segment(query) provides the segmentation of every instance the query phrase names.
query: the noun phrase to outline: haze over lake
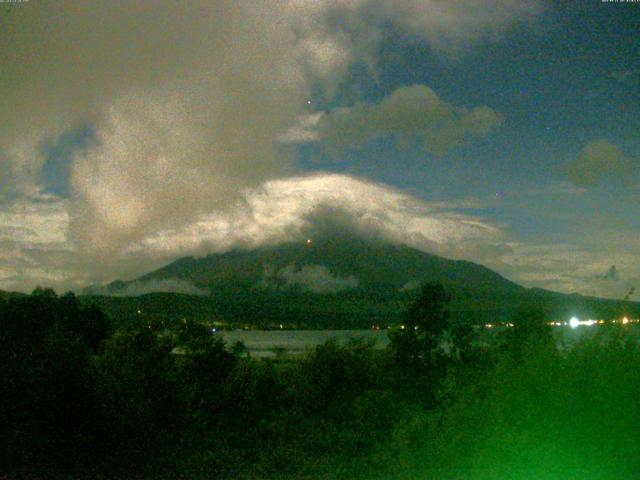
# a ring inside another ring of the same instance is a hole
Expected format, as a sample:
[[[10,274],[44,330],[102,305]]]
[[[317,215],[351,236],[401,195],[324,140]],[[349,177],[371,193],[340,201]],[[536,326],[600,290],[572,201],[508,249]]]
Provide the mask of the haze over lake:
[[[368,330],[341,330],[337,331],[325,330],[243,330],[223,331],[219,333],[230,346],[237,341],[242,341],[252,355],[265,356],[273,355],[275,350],[282,348],[286,349],[286,353],[292,354],[301,353],[325,342],[330,339],[335,339],[341,346],[352,340],[363,340],[367,342],[373,342],[375,347],[381,349],[387,346],[389,342],[387,330]]]
[[[345,345],[351,341],[364,341],[381,350],[387,347],[389,343],[388,330],[360,329],[353,329],[349,330],[240,330],[220,331],[215,334],[220,335],[229,346],[238,341],[242,341],[252,356],[267,357],[275,356],[279,352],[287,354],[302,354],[331,339],[335,340],[340,345]],[[552,331],[555,339],[560,349],[569,347],[581,339],[591,338],[603,329],[599,326],[581,326],[574,329],[567,326],[554,327]],[[478,342],[492,344],[499,332],[503,331],[505,327],[497,327],[490,329],[483,329],[478,338]],[[636,324],[623,327],[637,338],[639,332]]]

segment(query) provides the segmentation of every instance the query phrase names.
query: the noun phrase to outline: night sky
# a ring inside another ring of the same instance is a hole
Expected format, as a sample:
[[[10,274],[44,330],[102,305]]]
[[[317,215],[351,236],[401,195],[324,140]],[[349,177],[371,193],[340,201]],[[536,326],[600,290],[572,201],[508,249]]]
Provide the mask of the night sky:
[[[617,298],[640,283],[640,3],[584,0],[554,2],[501,0],[356,0],[91,2],[30,0],[0,5],[0,289],[29,290],[40,284],[65,289],[135,277],[180,257],[305,238],[319,217],[328,217],[365,235],[384,238],[445,256],[480,262],[522,285]]]

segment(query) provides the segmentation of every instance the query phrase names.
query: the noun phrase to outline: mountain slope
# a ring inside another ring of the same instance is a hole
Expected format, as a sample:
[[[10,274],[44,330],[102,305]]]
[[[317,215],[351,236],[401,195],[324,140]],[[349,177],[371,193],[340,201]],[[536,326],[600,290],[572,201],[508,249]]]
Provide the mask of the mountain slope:
[[[276,325],[281,324],[323,328],[334,328],[386,324],[401,321],[401,314],[418,293],[417,286],[423,282],[438,282],[444,284],[453,295],[451,309],[454,317],[465,322],[494,322],[510,320],[518,309],[540,307],[554,320],[566,319],[574,315],[593,318],[612,318],[623,314],[636,316],[640,314],[639,304],[557,293],[539,289],[528,289],[512,282],[486,267],[471,262],[451,260],[404,246],[362,239],[352,235],[314,237],[310,242],[295,242],[252,250],[239,250],[198,258],[186,257],[129,282],[114,282],[107,287],[107,294],[129,296],[125,298],[91,297],[84,300],[100,303],[103,307],[119,316],[135,314],[139,310],[161,317],[172,318],[190,317],[215,319],[236,324]],[[160,293],[131,297],[132,293],[149,291],[148,286],[179,285],[183,294],[192,291],[209,292],[206,296],[192,296],[175,293]]]
[[[284,270],[295,272],[310,266],[323,267],[337,278],[354,277],[357,281],[358,288],[365,289],[384,287],[399,289],[411,282],[432,281],[459,287],[513,291],[523,288],[485,267],[466,261],[456,261],[419,251],[410,247],[360,239],[353,236],[314,239],[309,243],[289,243],[274,247],[265,247],[250,251],[238,250],[197,259],[192,257],[184,258],[139,278],[140,282],[173,278],[192,282],[198,287],[213,289],[230,284],[252,287]]]

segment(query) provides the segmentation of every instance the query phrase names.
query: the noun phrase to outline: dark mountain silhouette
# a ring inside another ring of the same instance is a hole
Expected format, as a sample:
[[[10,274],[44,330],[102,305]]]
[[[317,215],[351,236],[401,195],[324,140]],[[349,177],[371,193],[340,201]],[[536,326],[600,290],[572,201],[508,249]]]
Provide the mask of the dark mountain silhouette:
[[[250,251],[236,250],[221,254],[210,255],[202,258],[186,257],[141,277],[137,281],[156,281],[173,278],[192,282],[198,287],[214,289],[231,285],[251,287],[268,284],[269,276],[279,278],[282,271],[300,272],[305,267],[321,267],[336,278],[355,278],[359,289],[383,288],[400,289],[412,282],[432,281],[452,286],[479,289],[496,289],[502,291],[513,291],[523,288],[485,267],[468,261],[457,261],[430,254],[402,245],[395,245],[378,241],[369,241],[353,236],[334,237],[310,239],[310,243],[292,242],[273,247],[264,247]]]
[[[122,315],[142,311],[159,316],[182,316],[215,318],[225,322],[267,325],[283,323],[314,327],[368,326],[399,321],[406,306],[416,295],[419,284],[425,282],[441,282],[453,294],[452,311],[454,317],[467,322],[491,322],[508,321],[519,308],[542,307],[552,319],[564,319],[574,315],[592,318],[611,318],[622,315],[637,315],[640,311],[639,304],[525,288],[483,266],[467,261],[452,260],[404,246],[343,234],[317,237],[301,242],[293,242],[250,250],[235,250],[200,258],[186,257],[129,282],[114,282],[104,287],[88,289],[85,300],[99,303],[107,310]],[[199,297],[175,293],[157,293],[125,298],[97,297],[96,293],[111,295],[135,292],[135,286],[167,284],[171,282],[209,292],[207,297]]]

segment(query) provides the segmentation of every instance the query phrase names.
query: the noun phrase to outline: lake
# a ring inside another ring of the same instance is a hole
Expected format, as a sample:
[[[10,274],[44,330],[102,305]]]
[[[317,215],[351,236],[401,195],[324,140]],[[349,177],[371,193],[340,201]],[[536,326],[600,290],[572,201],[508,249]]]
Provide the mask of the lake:
[[[288,354],[300,354],[312,349],[330,339],[335,339],[339,345],[344,345],[352,339],[362,339],[366,342],[374,342],[374,348],[383,349],[389,344],[388,330],[359,329],[361,330],[242,330],[220,331],[215,334],[222,336],[227,344],[231,345],[237,341],[242,341],[252,356],[263,357],[275,357],[279,351]],[[567,326],[553,327],[553,332],[560,349],[567,348],[580,339],[591,337],[596,334],[601,327],[597,325],[591,326],[581,326],[575,329]],[[501,327],[488,329],[482,329],[476,340],[481,343],[492,343]],[[640,332],[636,325],[627,325],[619,328],[631,329],[636,336]]]
[[[369,329],[365,330],[243,330],[221,331],[216,334],[221,335],[227,344],[231,345],[237,341],[242,341],[253,356],[275,356],[277,351],[283,349],[286,354],[300,354],[319,345],[332,338],[336,340],[339,345],[344,345],[352,339],[362,339],[367,342],[374,342],[374,347],[382,349],[386,347],[389,342],[386,330],[378,330]]]

